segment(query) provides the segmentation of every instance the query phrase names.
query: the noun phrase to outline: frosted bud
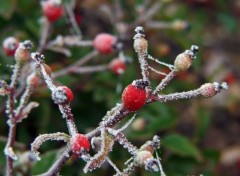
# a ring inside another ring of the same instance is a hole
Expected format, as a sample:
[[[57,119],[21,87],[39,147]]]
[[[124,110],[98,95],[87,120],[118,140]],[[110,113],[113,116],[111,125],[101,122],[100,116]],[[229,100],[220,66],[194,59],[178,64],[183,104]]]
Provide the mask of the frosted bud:
[[[20,43],[18,48],[17,49],[15,53],[15,60],[20,63],[23,63],[29,60],[30,60],[30,50],[32,49],[33,45],[31,41],[27,40],[25,41]]]

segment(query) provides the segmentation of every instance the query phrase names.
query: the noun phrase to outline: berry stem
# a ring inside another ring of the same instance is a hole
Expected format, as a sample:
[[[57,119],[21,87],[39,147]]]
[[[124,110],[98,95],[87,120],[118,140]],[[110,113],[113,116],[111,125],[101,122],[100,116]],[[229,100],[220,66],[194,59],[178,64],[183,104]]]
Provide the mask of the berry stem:
[[[73,73],[82,74],[91,73],[104,71],[108,69],[108,65],[99,65],[95,66],[89,66],[72,68],[71,71]]]
[[[78,59],[78,61],[63,69],[61,69],[61,70],[54,73],[53,73],[52,77],[53,79],[68,74],[70,72],[71,72],[72,69],[80,66],[88,62],[96,56],[98,55],[98,52],[95,50],[93,50],[93,51],[87,54],[87,55],[80,59]]]
[[[48,38],[51,26],[49,21],[46,19],[44,19],[42,27],[41,36],[39,42],[40,40],[39,45],[39,46],[37,50],[39,53],[42,53],[45,48]]]
[[[20,117],[22,112],[24,108],[27,104],[29,100],[31,94],[33,90],[33,87],[31,85],[27,85],[27,86],[21,98],[20,99],[20,103],[17,109],[16,110],[16,121],[17,121],[22,117]]]
[[[74,119],[74,117],[71,111],[71,109],[69,105],[70,104],[65,104],[63,105],[59,105],[59,109],[62,114],[63,118],[66,118],[66,121],[68,129],[70,135],[72,136],[78,133],[78,131],[75,124]]]
[[[158,98],[160,102],[165,102],[174,100],[185,99],[193,98],[197,97],[201,95],[200,93],[200,89],[201,88],[189,91],[177,93],[173,93],[168,95],[158,95]]]
[[[71,155],[72,154],[69,148],[69,146],[64,152],[55,162],[46,173],[41,174],[41,176],[54,176],[58,175],[59,172],[65,163]]]
[[[173,70],[163,79],[162,80],[158,86],[157,86],[153,92],[154,96],[155,95],[165,88],[174,77],[176,76],[177,72],[174,70]]]
[[[65,7],[68,17],[69,15],[69,20],[73,28],[73,29],[78,37],[81,38],[82,38],[82,33],[79,27],[78,26],[78,25],[74,16],[73,10],[73,6],[72,8],[71,4],[67,5]]]

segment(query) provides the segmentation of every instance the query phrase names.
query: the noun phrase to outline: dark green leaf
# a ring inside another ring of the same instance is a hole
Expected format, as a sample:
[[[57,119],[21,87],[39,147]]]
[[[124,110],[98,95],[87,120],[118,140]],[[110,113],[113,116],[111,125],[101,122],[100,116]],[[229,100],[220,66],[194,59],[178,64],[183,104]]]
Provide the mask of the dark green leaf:
[[[187,156],[191,157],[200,158],[200,153],[198,149],[185,137],[180,135],[175,134],[171,134],[166,136],[165,136],[162,141],[163,141],[162,143],[165,148],[170,150],[175,153],[183,156]]]

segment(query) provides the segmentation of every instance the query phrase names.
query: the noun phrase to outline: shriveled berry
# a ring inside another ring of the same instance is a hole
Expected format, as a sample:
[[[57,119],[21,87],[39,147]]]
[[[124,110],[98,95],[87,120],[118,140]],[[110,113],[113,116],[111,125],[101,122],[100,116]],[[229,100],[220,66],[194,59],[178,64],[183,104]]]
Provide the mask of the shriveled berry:
[[[90,149],[90,144],[88,139],[85,135],[81,134],[75,134],[75,136],[74,134],[70,140],[70,146],[73,153],[77,154],[81,154],[82,152],[89,151]]]
[[[116,42],[116,38],[112,35],[105,33],[100,33],[102,34],[98,34],[93,41],[93,45],[94,47],[99,53],[104,54],[109,54],[113,52],[114,51],[113,46]]]
[[[126,68],[126,64],[121,59],[117,58],[113,59],[110,63],[109,67],[112,73],[119,75],[124,73],[124,72]]]
[[[9,56],[14,56],[16,49],[18,48],[19,42],[16,38],[12,37],[7,37],[3,42],[3,44],[2,44],[5,54]]]
[[[71,102],[73,99],[73,94],[71,90],[72,89],[67,88],[69,87],[64,86],[60,86],[56,88],[52,93],[52,98],[56,104],[61,104]]]
[[[146,92],[144,88],[137,87],[136,85],[130,84],[124,90],[122,94],[122,99],[124,108],[125,108],[130,111],[136,111],[142,108],[143,106],[146,102]]]
[[[44,15],[50,22],[54,22],[56,21],[63,15],[64,9],[62,5],[61,0],[48,0],[46,1],[42,1],[41,6],[42,4],[42,10]]]

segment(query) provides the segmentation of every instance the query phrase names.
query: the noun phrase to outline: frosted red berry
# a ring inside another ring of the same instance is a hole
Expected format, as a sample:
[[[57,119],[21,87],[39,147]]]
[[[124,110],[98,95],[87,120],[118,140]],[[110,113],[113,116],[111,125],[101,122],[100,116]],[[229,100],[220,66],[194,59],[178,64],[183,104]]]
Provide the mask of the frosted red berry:
[[[10,56],[14,56],[16,49],[18,48],[19,42],[16,38],[12,37],[7,37],[9,38],[6,38],[3,42],[2,46],[4,51],[6,55]]]
[[[115,59],[113,59],[110,63],[109,67],[112,73],[119,75],[123,73],[124,73],[124,72],[126,68],[126,64],[121,59],[117,58]]]
[[[65,91],[68,101],[71,102],[73,99],[73,95],[72,90],[65,86],[61,86],[64,91]]]
[[[44,1],[41,3],[42,7],[43,14],[50,22],[54,22],[56,21],[63,15],[64,9],[61,3],[61,0],[46,0],[48,1]]]
[[[73,153],[78,154],[79,154],[84,151],[89,151],[90,149],[90,144],[88,139],[85,135],[81,134],[75,134],[75,136],[74,134],[70,140],[70,146]]]
[[[113,46],[115,44],[116,40],[116,38],[112,35],[105,33],[100,33],[102,34],[98,34],[95,38],[93,42],[93,45],[94,47],[99,53],[104,54],[109,54],[114,51]]]
[[[124,108],[125,108],[130,111],[136,111],[142,108],[146,102],[146,92],[144,88],[141,88],[136,86],[132,84],[129,84],[124,90],[122,94],[122,99]]]

